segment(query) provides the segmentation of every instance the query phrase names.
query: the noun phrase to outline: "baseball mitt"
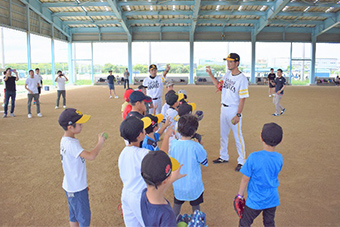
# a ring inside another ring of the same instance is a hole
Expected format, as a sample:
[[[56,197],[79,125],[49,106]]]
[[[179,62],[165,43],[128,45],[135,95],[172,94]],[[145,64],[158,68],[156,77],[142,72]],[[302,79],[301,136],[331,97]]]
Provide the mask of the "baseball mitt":
[[[222,91],[224,81],[222,80],[218,83],[217,88],[218,90],[215,92],[219,91]]]
[[[197,117],[198,121],[201,121],[202,120],[204,115],[203,111],[197,110],[194,115],[195,116]]]
[[[236,212],[239,217],[240,218],[241,218],[245,207],[245,198],[244,200],[243,196],[238,195],[236,196],[235,197],[233,202],[234,208]]]

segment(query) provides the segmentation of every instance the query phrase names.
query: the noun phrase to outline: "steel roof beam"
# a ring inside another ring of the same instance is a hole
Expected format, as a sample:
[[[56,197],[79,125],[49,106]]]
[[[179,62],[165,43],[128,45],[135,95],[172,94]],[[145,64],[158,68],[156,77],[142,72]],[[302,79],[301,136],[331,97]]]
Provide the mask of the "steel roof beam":
[[[194,6],[192,19],[191,28],[191,34],[194,35],[195,31],[198,18],[198,16],[200,9],[201,4],[201,0],[195,0],[195,4]]]
[[[276,19],[278,20],[271,20],[269,24],[277,24],[292,25],[297,24],[301,25],[299,24],[314,25],[319,25],[323,23],[323,21],[317,20],[296,20],[298,21],[292,20],[280,20]]]
[[[86,7],[93,6],[105,6],[109,7],[110,6],[108,2],[102,2],[98,1],[98,2],[89,1],[87,2],[83,2],[79,3],[75,2],[57,2],[49,3],[51,2],[45,3],[41,3],[42,7],[52,8],[55,7],[78,7],[82,6]]]
[[[215,6],[219,5],[224,6],[260,6],[266,5],[267,6],[271,6],[275,3],[274,2],[260,1],[202,1],[201,6],[213,5]]]
[[[96,28],[71,28],[70,31],[74,34],[92,34],[90,33],[98,34],[98,29]],[[101,27],[101,33],[125,33],[125,30],[121,27]]]
[[[117,20],[99,20],[92,22],[94,21],[89,20],[83,21],[85,20],[71,20],[69,21],[64,21],[64,24],[67,25],[88,25],[93,24],[97,25],[104,24],[119,24],[121,23]]]
[[[45,8],[41,7],[41,3],[37,0],[29,0],[29,2],[25,0],[21,0],[19,1],[26,5],[33,11],[49,23],[53,25],[56,29],[63,33],[66,37],[70,38],[72,36],[68,33],[70,32],[66,29],[62,29],[64,28],[63,22],[58,18],[53,17],[53,15],[50,10],[49,10]]]
[[[228,16],[232,15],[239,16],[265,16],[266,14],[266,12],[256,11],[236,11],[218,10],[220,11],[212,10],[201,10],[199,14],[201,16],[217,16],[224,15]]]
[[[185,5],[190,6],[195,4],[195,1],[165,1],[161,2],[157,1],[152,0],[154,1],[132,1],[124,2],[122,1],[118,3],[118,6],[122,7],[123,6],[146,6],[157,5],[161,6],[170,5]]]
[[[130,35],[131,37],[131,34],[127,26],[127,22],[126,21],[124,17],[123,19],[123,15],[119,6],[119,9],[117,5],[117,0],[107,0],[107,2],[108,2],[110,6],[120,23],[123,28],[129,37]]]
[[[307,2],[301,1],[297,2],[291,2],[287,4],[287,6],[298,7],[307,7],[309,6],[314,7],[312,6],[317,7],[340,7],[340,4],[337,4],[336,1],[333,3],[322,2],[318,3],[314,3],[312,4]]]
[[[291,1],[289,0],[277,0],[273,3],[275,4],[268,9],[267,8],[267,12],[266,16],[260,18],[259,21],[258,25],[256,27],[255,32],[255,36],[259,33],[260,33],[262,29],[268,25],[269,21],[270,20],[274,18],[278,13],[282,11],[282,9]]]
[[[58,17],[70,17],[87,16],[113,16],[117,17],[116,16],[112,11],[107,11],[103,12],[71,12],[57,12],[52,14],[53,16]]]
[[[282,11],[278,13],[277,16],[294,16],[301,17],[299,16],[308,17],[322,17],[326,18],[330,16],[332,13],[315,12],[282,12]]]
[[[334,16],[330,17],[327,19],[321,24],[316,27],[315,28],[313,36],[314,35],[316,37],[326,32],[340,24],[340,11],[338,11]]]
[[[145,19],[141,20],[129,20],[127,21],[129,25],[134,24],[154,24],[158,23],[165,24],[178,23],[191,24],[192,20],[190,19],[160,19],[162,20],[154,19],[151,20]]]
[[[185,10],[177,10],[173,11],[167,10],[165,11],[124,11],[123,14],[125,16],[140,16],[157,15],[178,15],[189,16],[193,15],[193,11]]]

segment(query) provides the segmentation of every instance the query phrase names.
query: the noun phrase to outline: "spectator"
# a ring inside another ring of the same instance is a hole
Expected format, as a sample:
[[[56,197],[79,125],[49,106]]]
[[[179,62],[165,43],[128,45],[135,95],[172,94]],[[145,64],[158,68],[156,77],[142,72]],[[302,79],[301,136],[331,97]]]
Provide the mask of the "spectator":
[[[126,68],[126,71],[124,73],[124,89],[126,89],[126,85],[128,90],[129,88],[129,75],[130,75],[128,71],[128,68]]]
[[[63,74],[61,70],[60,70],[57,72],[58,76],[55,80],[55,83],[56,81],[58,85],[57,94],[57,98],[55,110],[59,108],[59,103],[60,97],[62,94],[63,100],[63,108],[66,109],[66,95],[65,82],[69,81],[68,80],[68,78]]]
[[[40,83],[40,79],[34,75],[34,71],[30,69],[29,73],[29,77],[26,79],[25,84],[25,88],[28,92],[27,96],[28,96],[27,108],[28,110],[28,118],[32,118],[31,109],[31,107],[32,99],[36,100],[36,105],[37,115],[38,117],[42,117],[42,115],[40,112],[40,106],[38,88]]]
[[[43,79],[39,72],[40,72],[39,68],[37,68],[35,69],[35,73],[34,77],[36,77],[38,79],[39,83],[38,88],[38,92],[39,98],[40,98],[42,83],[43,85]],[[34,97],[34,100],[33,105],[35,104],[36,100]]]
[[[10,116],[15,117],[14,112],[15,105],[16,91],[16,81],[20,80],[17,72],[16,69],[7,68],[4,73],[5,73],[4,79],[6,87],[5,96],[5,101],[3,118],[6,118],[8,109],[9,98],[11,98],[11,105]],[[17,76],[13,76],[12,73],[13,71],[16,75]]]

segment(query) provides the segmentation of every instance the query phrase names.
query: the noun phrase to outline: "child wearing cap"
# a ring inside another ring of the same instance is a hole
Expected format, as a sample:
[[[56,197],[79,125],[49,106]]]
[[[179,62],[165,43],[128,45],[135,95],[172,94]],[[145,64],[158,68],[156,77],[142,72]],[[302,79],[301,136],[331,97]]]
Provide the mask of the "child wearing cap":
[[[197,118],[190,114],[188,114],[181,117],[178,122],[178,130],[182,137],[180,140],[176,140],[176,139],[171,142],[170,152],[170,156],[175,159],[180,163],[183,164],[182,171],[184,173],[188,176],[173,183],[174,195],[174,204],[173,208],[176,218],[180,213],[182,204],[186,201],[190,201],[190,205],[192,206],[192,211],[200,210],[200,204],[203,203],[203,197],[204,187],[202,179],[201,169],[200,165],[208,166],[207,152],[200,143],[192,140],[193,135],[194,135],[198,128],[199,123]]]
[[[275,222],[274,220],[276,208],[280,203],[278,189],[279,184],[278,175],[282,168],[283,163],[283,159],[281,154],[275,151],[278,144],[282,141],[283,131],[281,127],[275,123],[266,123],[263,127],[261,134],[261,139],[263,146],[263,150],[251,153],[240,171],[243,175],[237,197],[243,198],[246,186],[248,196],[245,205],[244,211],[239,223],[239,226],[250,226],[255,218],[263,211],[263,222],[265,226],[275,226]]]
[[[150,112],[149,110],[151,109],[149,108],[154,109],[154,111],[152,114],[155,114],[154,112],[155,112],[155,109],[153,107],[153,103],[151,102],[145,102],[146,110],[145,114],[149,114]],[[145,96],[146,94],[146,89],[147,87],[143,85],[139,85],[138,88],[139,92],[140,90]]]
[[[167,82],[166,83],[166,87],[167,91],[174,90],[174,83],[169,81]]]
[[[145,226],[141,216],[140,201],[142,191],[146,186],[146,185],[141,175],[141,166],[142,160],[149,151],[148,149],[139,147],[141,142],[145,139],[145,130],[151,123],[150,118],[137,119],[139,118],[132,116],[125,119],[120,126],[120,134],[124,139],[128,141],[128,145],[124,148],[119,156],[118,163],[120,177],[123,183],[121,199],[125,226]],[[168,138],[164,137],[164,141]]]
[[[134,91],[130,94],[129,99],[129,101],[132,107],[131,111],[127,114],[127,118],[133,116],[134,116],[140,119],[144,117],[146,110],[145,102],[151,102],[152,100],[149,96],[145,96],[141,91]]]
[[[159,150],[158,143],[158,142],[160,139],[160,137],[163,133],[167,126],[168,127],[170,123],[170,121],[168,118],[165,123],[165,125],[164,123],[158,132],[160,122],[163,120],[163,116],[162,114],[154,115],[149,114],[144,117],[150,118],[151,122],[150,126],[145,129],[146,135],[143,141],[142,147],[147,149],[151,151],[155,150]]]
[[[150,151],[143,159],[141,167],[141,174],[143,178],[147,185],[147,188],[144,189],[141,196],[141,210],[142,216],[145,226],[177,226],[176,221],[176,217],[170,205],[169,201],[164,198],[165,191],[171,186],[172,183],[181,178],[187,176],[184,174],[180,174],[181,165],[177,170],[173,170],[173,166],[169,157],[164,151],[158,150],[160,151]]]
[[[149,66],[149,70],[150,76],[144,79],[143,81],[143,85],[147,87],[147,95],[151,97],[152,99],[153,105],[156,110],[154,113],[153,107],[150,111],[152,113],[157,114],[161,113],[162,104],[163,84],[166,78],[166,76],[170,69],[170,65],[168,64],[165,69],[162,76],[158,75],[157,74],[157,67],[154,63]]]
[[[102,147],[105,140],[103,133],[98,135],[98,142],[94,149],[87,151],[82,148],[78,139],[75,138],[75,135],[81,133],[83,127],[83,123],[85,123],[90,119],[90,115],[85,115],[73,108],[68,108],[61,113],[58,121],[60,125],[65,131],[60,143],[60,151],[62,166],[64,174],[62,187],[65,191],[68,202],[69,212],[69,218],[70,226],[90,226],[91,216],[88,195],[88,189],[86,168],[86,164],[85,160],[94,160],[97,156]]]

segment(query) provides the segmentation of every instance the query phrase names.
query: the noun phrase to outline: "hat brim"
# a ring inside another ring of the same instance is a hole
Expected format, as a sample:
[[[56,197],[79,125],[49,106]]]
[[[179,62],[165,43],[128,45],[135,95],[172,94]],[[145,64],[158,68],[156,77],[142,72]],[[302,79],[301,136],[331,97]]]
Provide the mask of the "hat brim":
[[[227,61],[236,61],[236,59],[230,58],[225,58],[222,60]]]
[[[157,122],[159,125],[160,121],[161,123],[164,118],[163,114],[159,114],[154,116],[158,118],[158,122]]]
[[[192,108],[192,110],[193,112],[196,108],[196,104],[194,103],[188,103],[188,106],[189,104]]]
[[[175,159],[169,156],[170,159],[172,164],[172,171],[176,171],[179,167],[179,162]]]
[[[148,96],[146,96],[146,98],[142,101],[149,103],[152,101],[152,98]]]
[[[145,117],[141,119],[143,122],[144,126],[143,126],[145,130],[147,128],[151,125],[152,121],[149,117]]]
[[[81,118],[75,123],[80,124],[82,124],[87,122],[91,117],[91,115],[87,115],[83,114]]]
[[[183,93],[179,93],[178,96],[178,100],[176,101],[179,101],[185,98]]]

